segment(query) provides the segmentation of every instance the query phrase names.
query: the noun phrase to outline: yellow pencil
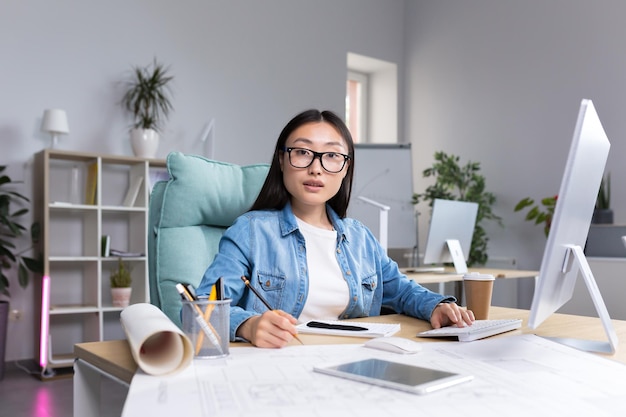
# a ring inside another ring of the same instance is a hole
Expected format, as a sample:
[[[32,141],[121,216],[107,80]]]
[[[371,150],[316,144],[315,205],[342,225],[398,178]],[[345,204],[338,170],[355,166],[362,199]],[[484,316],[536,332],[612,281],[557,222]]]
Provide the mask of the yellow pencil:
[[[204,320],[208,323],[210,323],[210,317],[215,307],[215,304],[207,304],[204,313]],[[195,351],[196,349],[196,355],[198,355],[200,351],[202,344],[204,340],[204,332],[200,332],[197,339],[196,344]],[[208,299],[209,301],[213,301],[217,300],[217,291],[215,285],[213,285]]]
[[[185,297],[191,304],[196,311],[195,318],[200,327],[220,353],[223,353],[223,349],[221,348],[220,341],[221,340],[219,335],[213,326],[203,318],[203,314],[201,309],[194,303],[194,299],[188,291],[183,285],[179,283],[176,287],[179,293]]]

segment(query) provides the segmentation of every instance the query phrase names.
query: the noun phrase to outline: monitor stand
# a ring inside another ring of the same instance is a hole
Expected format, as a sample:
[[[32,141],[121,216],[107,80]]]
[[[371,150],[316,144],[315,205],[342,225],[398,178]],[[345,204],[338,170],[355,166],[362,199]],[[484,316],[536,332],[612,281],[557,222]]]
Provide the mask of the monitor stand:
[[[446,243],[454,265],[457,274],[466,274],[468,271],[464,256],[459,240],[453,239],[447,239]]]
[[[568,245],[563,265],[563,273],[568,272],[573,268],[578,267],[581,273],[599,317],[601,321],[608,339],[608,342],[567,338],[547,337],[545,338],[585,351],[613,354],[616,350],[618,345],[618,338],[613,326],[607,309],[585,255],[581,247],[577,245]]]

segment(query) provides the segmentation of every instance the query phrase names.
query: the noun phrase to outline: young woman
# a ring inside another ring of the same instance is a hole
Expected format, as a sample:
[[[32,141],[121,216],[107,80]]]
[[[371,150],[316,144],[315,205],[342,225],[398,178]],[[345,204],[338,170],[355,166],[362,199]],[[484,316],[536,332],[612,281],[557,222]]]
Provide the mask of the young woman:
[[[289,343],[296,332],[295,324],[312,319],[341,319],[379,315],[383,305],[397,312],[430,321],[434,328],[455,324],[462,326],[474,320],[473,312],[457,306],[455,298],[434,293],[410,280],[399,271],[397,264],[388,257],[371,232],[361,222],[345,217],[350,197],[354,165],[354,145],[349,131],[341,119],[330,111],[308,110],[294,117],[283,129],[276,144],[270,170],[258,197],[250,211],[239,217],[223,236],[216,257],[205,273],[197,294],[207,294],[219,276],[225,282],[225,296],[231,299],[230,340],[247,340],[258,347],[282,347]],[[270,312],[262,301],[245,286],[241,276],[247,277],[250,283],[274,310]]]

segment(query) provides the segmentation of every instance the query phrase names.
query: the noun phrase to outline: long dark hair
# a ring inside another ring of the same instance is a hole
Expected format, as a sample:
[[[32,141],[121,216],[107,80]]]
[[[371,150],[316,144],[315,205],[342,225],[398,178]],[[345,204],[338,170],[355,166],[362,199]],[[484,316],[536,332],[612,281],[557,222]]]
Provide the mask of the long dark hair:
[[[327,110],[323,111],[312,109],[300,113],[290,120],[279,135],[268,174],[258,197],[252,206],[250,210],[271,209],[282,209],[291,198],[283,182],[283,174],[280,167],[280,158],[283,154],[283,148],[288,138],[294,130],[307,123],[324,122],[328,123],[335,127],[347,144],[351,160],[347,167],[348,171],[343,180],[339,191],[328,202],[331,208],[343,219],[346,215],[351,193],[354,167],[354,145],[351,134],[342,119],[332,112]]]

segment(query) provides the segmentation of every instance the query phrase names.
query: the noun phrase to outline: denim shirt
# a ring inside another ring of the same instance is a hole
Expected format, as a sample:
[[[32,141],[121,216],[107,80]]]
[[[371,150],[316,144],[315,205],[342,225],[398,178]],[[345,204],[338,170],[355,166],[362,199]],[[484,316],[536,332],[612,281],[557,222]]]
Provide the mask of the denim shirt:
[[[299,229],[291,207],[288,202],[282,210],[261,210],[248,212],[240,216],[221,238],[217,255],[206,271],[197,291],[197,295],[207,295],[218,278],[223,277],[225,298],[232,298],[230,320],[230,340],[243,340],[236,337],[236,331],[241,324],[252,316],[261,314],[267,310],[263,303],[244,286],[241,276],[246,276],[254,287],[274,309],[280,309],[298,319],[307,300],[309,278],[308,272],[305,239]],[[389,258],[369,229],[355,219],[340,217],[327,205],[328,215],[338,235],[336,247],[337,261],[349,288],[349,298],[339,319],[375,316],[380,315],[381,306],[389,307],[397,312],[429,321],[434,308],[441,302],[454,302],[456,298],[435,293],[409,279],[399,271],[397,264]]]

